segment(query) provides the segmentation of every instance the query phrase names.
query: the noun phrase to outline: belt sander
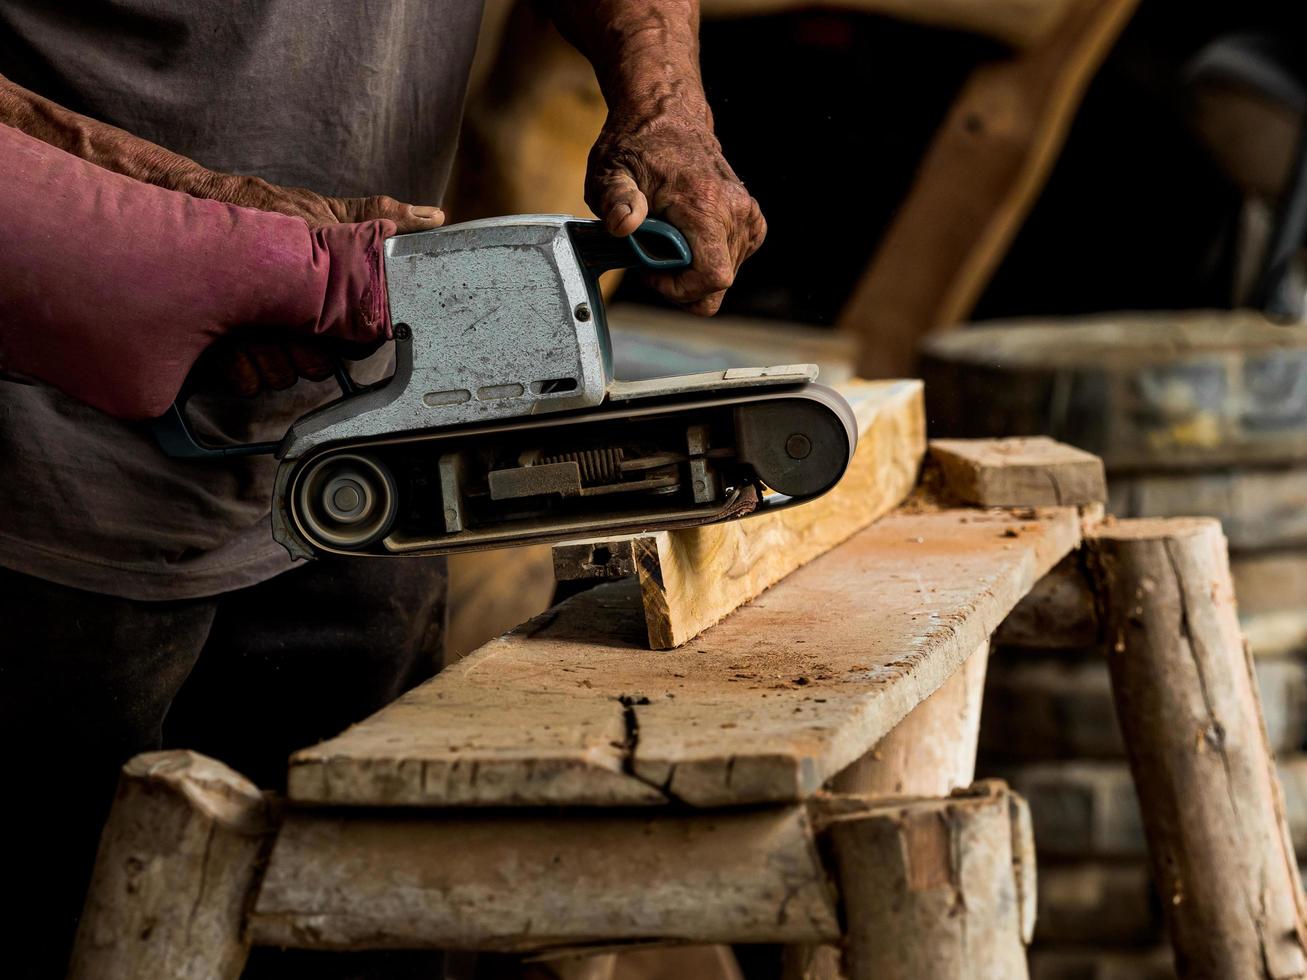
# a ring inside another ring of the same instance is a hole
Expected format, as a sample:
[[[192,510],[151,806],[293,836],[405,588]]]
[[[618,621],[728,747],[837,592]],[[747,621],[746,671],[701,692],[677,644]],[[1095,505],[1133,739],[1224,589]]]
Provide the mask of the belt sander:
[[[856,447],[855,415],[839,393],[815,383],[815,365],[748,368],[631,382],[613,379],[612,347],[597,277],[611,268],[641,268],[673,272],[691,263],[686,240],[669,224],[650,220],[629,238],[610,237],[598,222],[563,216],[519,216],[476,221],[389,239],[384,250],[396,365],[393,375],[374,385],[357,385],[340,369],[341,398],[298,419],[279,443],[210,448],[195,441],[180,401],[155,431],[169,454],[195,459],[270,452],[279,459],[272,510],[273,535],[296,558],[325,554],[420,555],[713,523],[786,507],[820,495],[840,480]]]

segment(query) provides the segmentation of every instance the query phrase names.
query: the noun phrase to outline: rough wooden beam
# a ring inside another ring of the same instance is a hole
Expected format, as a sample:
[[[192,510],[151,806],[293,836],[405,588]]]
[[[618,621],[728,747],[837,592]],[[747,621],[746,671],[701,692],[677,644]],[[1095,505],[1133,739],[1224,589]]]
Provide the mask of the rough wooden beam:
[[[1239,633],[1225,543],[1218,522],[1209,519],[1127,520],[1101,529],[1090,543],[1097,585],[1106,607],[1109,660],[1117,706],[1143,815],[1151,860],[1181,975],[1278,978],[1307,974],[1303,894],[1251,667]]]
[[[1053,31],[1037,45],[1013,57],[981,64],[966,82],[922,162],[916,181],[867,270],[840,314],[840,327],[861,336],[859,372],[868,378],[915,375],[918,342],[930,331],[955,326],[969,314],[1039,193],[1059,153],[1087,85],[1137,5],[1137,0],[1074,0]]]
[[[184,750],[140,754],[126,764],[101,844],[72,959],[69,980],[136,980],[153,977],[181,980],[235,980],[240,976],[249,950],[243,922],[274,827],[268,802],[251,782],[216,761]]]
[[[1104,503],[1108,497],[1103,463],[1100,458],[1069,445],[1044,437],[1014,437],[1002,439],[970,440],[937,439],[929,442],[929,454],[942,472],[949,494],[960,502],[980,506],[1079,506]]]
[[[904,716],[951,677],[1033,584],[1080,541],[1080,523],[1074,508],[1019,512],[961,510],[890,515],[798,571],[691,643],[667,653],[644,650],[644,619],[630,580],[603,585],[578,595],[506,636],[492,642],[343,735],[292,757],[289,782],[292,799],[315,804],[440,806],[445,805],[682,803],[698,807],[794,800],[816,793],[827,780],[873,748]]]
[[[924,451],[925,420],[919,381],[875,383],[853,381],[838,386],[857,414],[860,433],[856,456],[838,486],[822,497],[797,507],[726,524],[558,546],[555,565],[559,578],[610,577],[620,569],[633,568],[639,580],[649,647],[668,650],[682,645],[795,570],[845,540],[899,504],[913,488]]]
[[[256,943],[325,949],[378,948],[543,949],[588,943],[650,940],[700,942],[830,941],[840,936],[836,898],[817,853],[810,821],[802,805],[782,808],[697,815],[602,813],[519,814],[508,811],[462,816],[343,816],[293,810],[277,841],[250,925]]]
[[[1020,799],[998,781],[985,781],[945,799],[919,799],[872,804],[863,813],[846,813],[832,819],[824,829],[833,841],[847,921],[846,972],[850,980],[919,980],[923,978],[969,977],[979,980],[1019,980],[1027,975],[1025,949],[1033,923],[1033,843]]]

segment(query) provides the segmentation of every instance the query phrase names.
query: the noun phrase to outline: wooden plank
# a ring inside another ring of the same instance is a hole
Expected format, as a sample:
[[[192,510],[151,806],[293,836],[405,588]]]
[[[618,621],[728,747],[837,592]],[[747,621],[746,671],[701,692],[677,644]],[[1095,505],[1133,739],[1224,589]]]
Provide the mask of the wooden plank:
[[[964,438],[1044,434],[1103,457],[1111,481],[1124,473],[1154,473],[1162,461],[1168,469],[1206,470],[1235,466],[1297,466],[1307,457],[1307,334],[1283,328],[1248,310],[1103,315],[1067,320],[1035,320],[985,324],[930,339],[924,350],[923,369],[932,434]]]
[[[840,936],[836,897],[819,858],[807,812],[801,805],[717,814],[585,813],[380,816],[357,814],[343,816],[292,810],[276,844],[250,925],[259,944],[326,949],[375,948],[427,948],[532,950],[621,941],[748,942],[830,941]]]
[[[1045,38],[1067,11],[1070,0],[701,0],[703,18],[722,18],[771,14],[815,9],[852,11],[899,18],[927,26],[969,32],[993,38],[1016,47],[1028,47]]]
[[[250,946],[243,919],[254,893],[275,825],[270,804],[251,782],[218,762],[185,750],[139,754],[125,765],[99,851],[70,966],[70,980],[137,980],[146,976],[182,980],[236,980],[242,973]]]
[[[981,64],[967,80],[922,162],[914,186],[838,319],[841,327],[861,337],[860,374],[869,377],[894,377],[916,374],[918,342],[930,331],[955,326],[970,313],[1042,188],[1057,157],[1087,85],[1137,5],[1137,0],[1074,0],[1053,31],[1037,45],[1013,57]]]
[[[982,506],[1080,506],[1106,502],[1107,488],[1102,460],[1094,455],[1045,437],[1013,437],[1001,439],[968,440],[932,439],[928,447],[931,459],[939,466],[951,498],[961,503]]]
[[[649,647],[669,650],[685,643],[804,564],[843,541],[898,505],[914,487],[925,444],[925,418],[919,381],[875,382],[850,381],[838,386],[857,414],[860,434],[855,457],[840,483],[829,493],[803,505],[726,524],[560,545],[555,553],[559,577],[583,577],[589,570],[608,577],[618,565],[634,569],[640,585]],[[595,561],[594,555],[608,556],[609,562]]]
[[[343,735],[292,757],[289,782],[292,799],[315,804],[440,806],[444,805],[685,803],[700,806],[796,800],[816,792],[829,778],[871,749],[906,714],[943,684],[1041,576],[1079,542],[1079,516],[1071,507],[1037,511],[945,511],[892,514],[803,568],[684,648],[663,653],[644,650],[644,618],[631,581],[609,583],[583,593],[474,653]]]

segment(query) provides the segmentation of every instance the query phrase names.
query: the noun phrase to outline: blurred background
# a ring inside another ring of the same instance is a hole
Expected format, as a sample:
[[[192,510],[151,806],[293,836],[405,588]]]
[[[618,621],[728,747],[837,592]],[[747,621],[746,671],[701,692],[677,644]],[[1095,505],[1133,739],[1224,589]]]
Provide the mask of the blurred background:
[[[818,362],[826,382],[852,376],[926,378],[931,436],[1051,435],[1104,456],[1117,516],[1216,514],[1230,539],[1233,571],[1299,853],[1307,855],[1307,264],[1307,4],[1277,1],[1167,3],[1162,0],[703,0],[703,76],[725,152],[768,216],[770,235],[728,296],[721,317],[706,323],[661,306],[636,280],[607,280],[619,377],[633,378],[758,363]],[[1097,650],[1045,650],[1025,640],[996,646],[989,671],[980,775],[1002,775],[1030,799],[1036,822],[1041,896],[1032,977],[1108,980],[1173,976],[1102,656]],[[449,210],[452,220],[525,212],[588,213],[581,193],[587,154],[606,113],[591,71],[526,0],[489,0]],[[460,557],[453,562],[452,658],[545,608],[553,595],[548,549]],[[681,976],[707,975],[705,965],[680,964]]]

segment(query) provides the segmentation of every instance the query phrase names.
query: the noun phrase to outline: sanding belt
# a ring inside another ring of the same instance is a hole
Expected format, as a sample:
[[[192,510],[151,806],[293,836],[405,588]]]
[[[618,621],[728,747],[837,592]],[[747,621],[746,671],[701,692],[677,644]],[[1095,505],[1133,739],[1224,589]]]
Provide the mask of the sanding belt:
[[[107,413],[125,419],[146,419],[164,414],[202,350],[238,327],[284,328],[306,334],[334,337],[363,346],[391,337],[381,246],[396,231],[393,222],[382,220],[310,229],[303,219],[196,198],[108,171],[6,125],[0,129],[0,372],[40,380]]]

